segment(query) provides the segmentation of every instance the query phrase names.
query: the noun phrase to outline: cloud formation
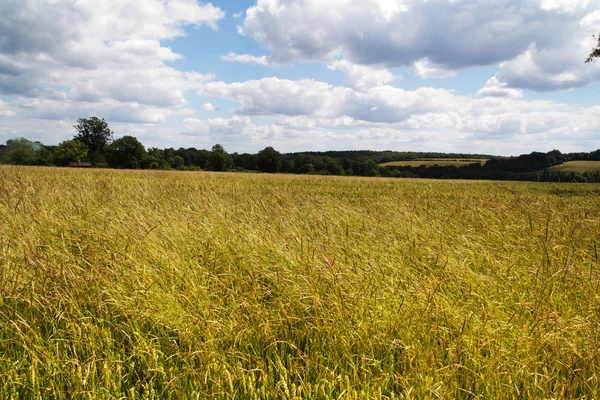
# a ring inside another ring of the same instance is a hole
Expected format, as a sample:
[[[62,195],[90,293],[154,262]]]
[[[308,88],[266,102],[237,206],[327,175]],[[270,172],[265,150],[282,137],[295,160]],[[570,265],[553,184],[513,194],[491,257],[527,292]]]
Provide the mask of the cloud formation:
[[[285,137],[298,138],[307,132],[336,135],[335,130],[350,135],[354,132],[357,141],[367,138],[373,143],[379,141],[379,145],[397,140],[415,142],[419,140],[429,140],[433,134],[441,144],[446,142],[457,145],[468,138],[481,146],[510,139],[531,140],[534,136],[540,146],[559,139],[566,141],[579,137],[580,143],[597,140],[597,133],[600,128],[600,115],[596,115],[598,107],[577,107],[546,100],[523,100],[521,91],[509,88],[492,77],[476,97],[458,95],[446,89],[424,88],[405,90],[387,85],[375,86],[368,89],[337,86],[309,79],[295,81],[275,78],[265,78],[260,80],[230,83],[218,82],[206,82],[197,94],[209,96],[237,102],[241,106],[234,111],[239,118],[259,115],[273,119],[274,125],[282,127]],[[245,122],[245,131],[251,123],[250,119],[237,119]],[[491,147],[484,151],[480,146],[480,152],[495,153]],[[237,128],[228,122],[228,127]],[[439,143],[429,144],[438,147]]]
[[[17,96],[20,110],[32,116],[57,119],[72,118],[87,110],[102,114],[109,119],[148,122],[160,122],[168,116],[184,112],[186,91],[197,88],[213,75],[180,71],[165,64],[183,57],[160,43],[184,34],[185,27],[206,25],[215,29],[218,21],[224,17],[223,11],[210,4],[201,4],[193,0],[109,0],[98,2],[90,0],[57,2],[49,0],[8,0],[0,2],[0,94]]]
[[[247,54],[228,53],[227,55],[221,57],[222,60],[228,62],[235,62],[247,64],[256,64],[269,67],[274,66],[274,65],[271,61],[270,57],[266,56],[255,56]]]
[[[589,0],[505,0],[483,1],[429,0],[331,0],[325,8],[319,0],[258,0],[257,4],[247,10],[242,32],[255,39],[263,48],[271,50],[273,62],[290,63],[301,61],[318,61],[330,63],[336,56],[356,65],[381,65],[389,68],[401,66],[411,68],[420,76],[425,78],[453,76],[455,70],[503,63],[497,79],[510,87],[544,91],[582,86],[600,78],[600,66],[586,67],[581,65],[589,49],[589,37],[600,29],[597,4]]]

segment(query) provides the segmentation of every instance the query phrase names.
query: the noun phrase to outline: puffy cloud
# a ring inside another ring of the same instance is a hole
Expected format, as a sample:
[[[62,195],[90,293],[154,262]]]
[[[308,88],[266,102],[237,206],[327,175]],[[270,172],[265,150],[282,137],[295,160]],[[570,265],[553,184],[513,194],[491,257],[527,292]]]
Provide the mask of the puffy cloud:
[[[203,110],[209,112],[214,111],[217,109],[210,103],[205,103],[202,107]]]
[[[239,134],[243,133],[246,128],[254,126],[249,117],[241,116],[236,115],[229,119],[217,118],[208,120],[207,123],[211,133],[228,134]]]
[[[523,92],[524,91],[507,87],[507,84],[499,81],[496,77],[491,77],[493,78],[489,79],[484,87],[478,91],[478,95],[484,97],[488,96],[495,97],[504,97],[519,98],[523,97]]]
[[[269,67],[273,66],[270,57],[266,56],[255,56],[247,54],[228,53],[227,55],[221,57],[222,60],[228,62],[235,62],[247,64],[256,64],[265,66]]]
[[[333,59],[341,57],[354,65],[382,65],[389,68],[402,66],[411,68],[422,78],[436,78],[452,76],[458,69],[503,63],[502,70],[497,79],[510,87],[537,90],[554,90],[580,86],[599,79],[596,68],[591,72],[580,65],[589,49],[585,39],[591,35],[590,29],[600,30],[597,4],[588,0],[508,0],[486,1],[428,0],[334,0],[325,8],[319,0],[258,0],[256,5],[247,10],[242,32],[253,38],[266,49],[271,50],[273,62],[318,61],[331,63]]]
[[[581,9],[584,9],[590,4],[590,0],[541,0],[541,8],[546,11],[550,11],[555,10],[566,12],[574,12]]]
[[[382,86],[389,83],[394,80],[394,76],[392,72],[384,68],[378,68],[370,66],[355,65],[345,60],[337,60],[329,66],[329,69],[342,71],[345,75],[345,86],[359,90],[366,90],[373,87]]]
[[[450,71],[435,65],[431,64],[427,57],[420,60],[416,61],[413,65],[415,71],[418,76],[422,78],[444,78],[451,77],[456,75],[456,71]]]
[[[584,61],[595,43],[592,37],[584,38],[577,44],[570,47],[548,50],[542,50],[533,45],[526,51],[514,59],[500,65],[500,70],[496,76],[497,81],[510,87],[515,88],[529,89],[537,91],[547,91],[564,90],[583,86],[593,81],[600,79],[600,64],[594,63],[585,64]]]
[[[88,109],[106,116],[112,115],[121,120],[160,122],[170,115],[184,113],[186,91],[195,89],[212,76],[180,71],[169,66],[165,63],[182,58],[162,42],[183,35],[186,26],[207,25],[216,29],[216,23],[225,15],[220,9],[210,4],[201,4],[194,0],[110,0],[99,2],[89,0],[56,2],[51,0],[7,0],[0,4],[0,93],[23,97],[15,103],[21,106],[20,111],[32,116],[63,119]]]
[[[16,114],[16,112],[6,103],[1,100],[0,101],[0,116],[9,117],[15,116]]]
[[[588,14],[584,17],[581,19],[580,23],[581,27],[589,31],[595,31],[599,29],[600,29],[600,10],[596,10]]]
[[[414,91],[407,91],[389,86],[380,86],[361,91],[346,87],[339,87],[309,79],[296,81],[273,78],[262,79],[238,83],[208,82],[198,91],[198,95],[218,97],[235,101],[243,105],[236,112],[243,115],[282,115],[293,116],[304,115],[325,118],[336,118],[342,116],[350,116],[356,119],[375,122],[396,122],[404,119],[411,115],[433,109],[442,110],[449,110],[457,106],[455,98],[450,92],[443,89],[421,88]]]
[[[319,0],[288,1],[284,0],[258,0],[257,5],[247,10],[244,25],[244,32],[258,41],[264,47],[272,50],[274,61],[285,62],[312,60],[327,60],[334,55],[341,54],[349,61],[358,64],[410,65],[426,57],[432,63],[448,69],[491,64],[512,58],[528,48],[531,42],[549,43],[563,32],[559,23],[552,32],[548,32],[548,23],[564,19],[557,13],[544,12],[537,1],[506,0],[473,2],[444,0],[415,1],[391,0],[375,1],[375,7],[372,0],[335,0],[324,8]]]
[[[509,87],[492,77],[477,97],[461,96],[445,89],[423,88],[410,91],[386,85],[363,89],[336,86],[312,80],[295,81],[272,78],[235,83],[207,82],[199,91],[200,95],[218,97],[241,104],[231,119],[212,121],[213,128],[222,127],[229,134],[253,131],[252,115],[269,118],[274,126],[281,127],[281,136],[297,142],[320,134],[318,146],[329,143],[338,148],[337,139],[354,148],[383,148],[400,143],[410,144],[410,149],[426,149],[427,145],[441,151],[474,151],[488,153],[516,154],[525,151],[521,141],[528,140],[529,151],[551,149],[550,144],[563,150],[590,149],[600,145],[597,132],[600,127],[600,116],[596,115],[598,108],[577,107],[546,100],[527,100],[522,98],[522,92]],[[498,141],[512,143],[498,149],[494,146]],[[569,134],[579,139],[577,144],[569,142]],[[534,135],[537,141],[531,140]]]

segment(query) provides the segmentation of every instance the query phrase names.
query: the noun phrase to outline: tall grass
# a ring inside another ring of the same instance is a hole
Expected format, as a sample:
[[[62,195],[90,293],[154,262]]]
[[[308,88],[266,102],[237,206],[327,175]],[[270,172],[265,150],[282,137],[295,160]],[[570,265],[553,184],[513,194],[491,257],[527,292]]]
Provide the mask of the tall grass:
[[[290,399],[515,398],[598,398],[600,394],[600,272],[599,268],[600,222],[599,185],[464,182],[136,171],[130,172],[0,167],[0,398],[140,398]]]

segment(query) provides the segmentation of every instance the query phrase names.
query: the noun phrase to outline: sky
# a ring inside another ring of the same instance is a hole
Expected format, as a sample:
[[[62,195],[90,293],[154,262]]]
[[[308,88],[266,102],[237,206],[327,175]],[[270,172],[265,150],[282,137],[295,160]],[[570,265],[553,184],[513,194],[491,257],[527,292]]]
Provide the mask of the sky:
[[[590,151],[600,148],[600,63],[583,63],[597,41],[591,36],[600,33],[600,0],[228,0],[208,2],[185,0],[0,0],[0,142],[22,136],[51,146],[74,137],[76,119],[96,116],[107,120],[116,137],[135,135],[146,147],[209,148],[219,142],[230,152],[256,152],[270,145],[282,152],[317,150],[362,150],[429,151],[512,155],[557,149],[563,152]]]

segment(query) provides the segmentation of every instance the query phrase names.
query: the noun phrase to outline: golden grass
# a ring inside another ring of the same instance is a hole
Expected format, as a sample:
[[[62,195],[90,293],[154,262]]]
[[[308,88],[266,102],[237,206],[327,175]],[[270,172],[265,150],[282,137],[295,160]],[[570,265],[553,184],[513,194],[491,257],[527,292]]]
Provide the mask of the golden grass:
[[[475,164],[479,163],[483,165],[488,161],[485,159],[454,159],[432,158],[425,159],[421,159],[406,161],[398,161],[383,163],[379,166],[408,166],[415,167],[424,166],[428,167],[436,165],[441,166],[454,166],[459,167],[467,165]]]
[[[564,172],[568,173],[572,172],[576,173],[591,172],[600,172],[600,161],[570,161],[548,168],[548,172]]]
[[[406,180],[275,175],[55,169],[51,168],[1,167],[0,172],[0,398],[179,398],[252,399],[549,398],[598,398],[600,394],[600,273],[597,246],[600,239],[600,185]]]

